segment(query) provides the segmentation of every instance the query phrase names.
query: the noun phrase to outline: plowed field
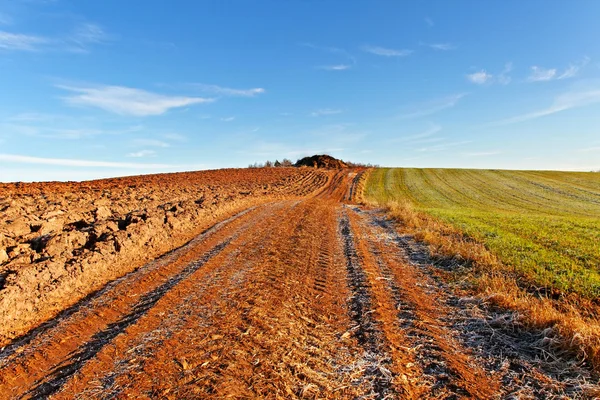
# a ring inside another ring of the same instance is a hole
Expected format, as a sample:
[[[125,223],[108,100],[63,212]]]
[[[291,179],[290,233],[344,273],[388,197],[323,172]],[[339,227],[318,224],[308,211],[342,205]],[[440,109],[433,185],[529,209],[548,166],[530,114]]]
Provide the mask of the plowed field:
[[[235,210],[185,244],[108,283],[0,349],[0,398],[240,398],[330,398],[334,399],[437,398],[591,398],[599,393],[589,369],[553,352],[543,344],[544,332],[525,331],[511,312],[495,309],[477,298],[465,296],[443,283],[444,271],[432,263],[428,250],[379,212],[352,204],[360,177],[356,171],[309,172],[294,182],[305,182],[307,189],[261,200]]]

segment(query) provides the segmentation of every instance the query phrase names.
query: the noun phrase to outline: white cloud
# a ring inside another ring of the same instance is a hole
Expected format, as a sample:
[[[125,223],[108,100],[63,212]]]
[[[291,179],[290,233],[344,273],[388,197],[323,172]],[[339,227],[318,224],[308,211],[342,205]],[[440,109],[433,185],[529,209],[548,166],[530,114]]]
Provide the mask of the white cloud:
[[[428,27],[432,28],[435,24],[433,20],[431,18],[427,17],[424,20]]]
[[[127,154],[127,157],[138,158],[155,156],[156,155],[156,151],[152,150],[140,150],[142,151],[134,152]]]
[[[547,81],[554,79],[556,77],[557,71],[556,69],[545,69],[541,67],[535,66],[531,66],[532,73],[527,80],[532,82]]]
[[[83,23],[76,27],[72,34],[68,36],[65,40],[66,49],[70,51],[79,52],[88,52],[88,46],[92,44],[98,44],[103,43],[109,40],[109,37],[101,26],[93,23]]]
[[[442,126],[435,124],[431,124],[429,128],[422,132],[415,134],[407,136],[403,136],[398,138],[392,139],[391,142],[400,143],[418,143],[433,142],[443,140],[440,138],[433,138],[434,135],[442,130]]]
[[[469,81],[475,84],[482,85],[486,83],[488,83],[493,79],[493,75],[490,74],[485,71],[486,70],[482,70],[471,74],[467,74],[466,76]]]
[[[502,71],[496,75],[489,73],[484,69],[478,71],[471,74],[467,74],[466,77],[470,82],[479,85],[499,83],[499,84],[506,85],[510,83],[512,79],[508,74],[513,70],[513,66],[512,62],[507,62],[504,67]]]
[[[37,36],[13,33],[2,31],[0,31],[0,49],[8,50],[27,51],[35,51],[39,50],[41,45],[47,44],[49,40],[43,37]]]
[[[501,152],[499,151],[483,151],[479,152],[471,152],[463,153],[464,156],[471,157],[482,157],[496,155],[501,154]]]
[[[310,116],[315,117],[338,114],[342,113],[343,111],[339,109],[318,109],[320,110],[316,110],[310,113]]]
[[[310,43],[302,43],[299,45],[313,49],[322,51],[340,56],[345,58],[350,62],[343,63],[339,63],[328,65],[320,66],[316,69],[320,69],[332,71],[340,71],[348,69],[355,65],[356,65],[356,58],[344,49],[334,47],[322,46],[317,45]]]
[[[532,74],[526,79],[530,82],[540,82],[554,80],[556,79],[559,80],[572,78],[576,76],[582,68],[584,68],[590,61],[590,57],[584,57],[580,62],[572,64],[566,69],[561,73],[555,68],[547,69],[537,66],[532,66],[531,68]]]
[[[75,116],[59,114],[39,113],[33,113],[29,112],[15,115],[8,118],[4,121],[0,121],[0,132],[5,132],[13,136],[30,136],[42,138],[76,140],[97,136],[120,135],[138,132],[144,128],[140,125],[116,124],[112,121],[88,116]]]
[[[183,135],[176,133],[168,133],[162,136],[166,139],[178,142],[183,142],[187,141],[187,137],[184,135]]]
[[[16,51],[64,51],[82,53],[87,53],[89,45],[103,43],[107,41],[109,37],[99,25],[91,23],[85,23],[77,26],[71,34],[53,37],[48,37],[3,31],[0,31],[0,49]]]
[[[166,142],[154,139],[136,139],[132,141],[135,145],[140,146],[155,147],[166,148],[170,147],[170,144]]]
[[[417,118],[434,114],[445,109],[453,107],[464,97],[466,96],[466,92],[453,95],[442,98],[436,99],[423,103],[412,106],[406,110],[403,114],[399,115],[398,118],[407,119]]]
[[[435,43],[433,44],[429,44],[428,46],[433,49],[435,50],[446,51],[454,50],[458,47],[450,43]]]
[[[173,168],[173,165],[163,164],[147,164],[133,163],[111,162],[87,160],[73,159],[45,158],[20,155],[6,154],[0,154],[0,162],[47,165],[74,167],[91,167],[114,168],[148,169],[167,168]]]
[[[231,117],[225,117],[221,118],[221,121],[226,122],[230,122],[235,120],[237,118],[233,116],[229,116]]]
[[[404,57],[409,55],[413,53],[413,50],[403,49],[399,49],[401,50],[395,49],[387,48],[376,46],[362,46],[362,50],[369,53],[381,56],[392,57]]]
[[[126,87],[101,85],[91,86],[77,86],[57,85],[58,88],[74,93],[74,94],[63,98],[68,104],[76,106],[89,106],[98,108],[121,115],[141,116],[160,115],[171,109],[195,104],[211,102],[214,99],[194,97],[170,96],[153,93],[144,90]]]
[[[263,88],[237,89],[222,87],[217,85],[195,84],[193,86],[198,88],[203,91],[220,95],[224,96],[243,97],[253,97],[260,94],[263,94],[267,91]]]
[[[509,62],[505,64],[505,67],[502,72],[498,75],[497,80],[497,82],[503,85],[507,85],[511,82],[512,78],[506,74],[510,73],[513,69],[513,62]]]
[[[507,119],[505,120],[495,122],[489,125],[495,126],[511,124],[535,119],[568,110],[587,106],[593,104],[600,103],[600,88],[587,88],[585,89],[578,89],[569,91],[555,97],[554,101],[549,107],[536,111]]]
[[[457,142],[451,142],[443,143],[431,146],[421,148],[417,149],[417,151],[422,152],[436,152],[445,150],[449,148],[460,146],[466,144],[471,143],[471,141],[459,141]]]
[[[326,70],[333,71],[340,71],[349,69],[353,66],[346,64],[339,64],[335,65],[327,65],[318,67],[316,68]]]

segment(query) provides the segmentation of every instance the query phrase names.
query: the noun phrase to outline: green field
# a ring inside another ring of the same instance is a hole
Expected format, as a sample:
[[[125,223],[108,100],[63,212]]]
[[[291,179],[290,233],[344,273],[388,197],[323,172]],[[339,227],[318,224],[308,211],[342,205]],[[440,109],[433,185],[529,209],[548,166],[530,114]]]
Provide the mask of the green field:
[[[480,170],[380,168],[372,171],[366,184],[364,195],[366,200],[383,205],[393,202],[408,203],[416,210],[437,218],[457,228],[468,236],[482,243],[505,264],[515,269],[530,280],[533,284],[578,293],[587,297],[600,297],[600,173]]]

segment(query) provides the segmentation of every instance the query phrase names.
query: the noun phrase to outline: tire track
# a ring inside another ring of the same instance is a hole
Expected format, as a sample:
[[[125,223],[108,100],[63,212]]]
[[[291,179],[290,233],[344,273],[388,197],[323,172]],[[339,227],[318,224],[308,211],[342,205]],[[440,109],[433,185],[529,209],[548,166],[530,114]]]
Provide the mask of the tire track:
[[[391,383],[392,377],[388,368],[390,360],[383,347],[383,335],[372,316],[373,311],[372,300],[367,276],[361,266],[356,249],[348,217],[345,210],[339,218],[339,232],[343,245],[346,264],[348,284],[352,294],[349,302],[350,316],[354,323],[353,334],[364,352],[363,357],[364,368],[363,377],[370,385],[374,399],[384,399],[394,394]]]
[[[354,373],[349,369],[341,370],[344,366],[357,365],[348,347],[353,341],[340,337],[349,324],[342,305],[347,293],[342,285],[336,292],[337,304],[327,297],[318,300],[308,288],[318,270],[314,265],[306,270],[306,262],[317,261],[323,238],[336,244],[336,219],[334,207],[314,202],[289,211],[275,219],[281,223],[264,222],[260,230],[250,230],[238,244],[232,243],[228,248],[240,249],[240,253],[226,268],[233,273],[208,293],[195,297],[195,279],[186,280],[177,294],[171,293],[172,302],[185,300],[181,317],[183,324],[165,328],[156,324],[158,315],[174,308],[167,302],[163,302],[130,331],[116,339],[111,348],[87,366],[76,383],[73,378],[57,398],[68,398],[75,393],[84,393],[89,397],[102,397],[96,384],[117,365],[124,365],[125,375],[115,377],[105,390],[129,397],[222,398],[357,398],[361,392],[348,380]],[[139,355],[133,354],[124,359],[117,356],[128,349],[140,345],[135,336],[153,329],[159,331],[165,341],[147,348],[141,347]],[[229,285],[230,281],[237,282],[236,272],[244,269],[249,266],[240,285]],[[218,256],[220,265],[224,262],[224,252]]]
[[[60,321],[55,328],[35,339],[35,344],[16,355],[0,369],[0,392],[13,393],[11,398],[22,397],[28,392],[35,396],[39,390],[40,396],[47,391],[54,392],[54,388],[82,366],[74,361],[73,355],[82,356],[88,360],[101,349],[104,341],[117,335],[136,321],[175,286],[201,267],[206,256],[214,257],[232,240],[238,237],[269,214],[273,219],[282,213],[282,202],[246,211],[234,218],[223,221],[182,248],[150,263],[125,280],[120,280],[107,291],[64,321]],[[18,379],[22,375],[27,379]]]
[[[241,243],[230,240],[224,254],[217,253],[209,260],[213,268],[201,280],[197,277],[188,279],[182,286],[192,287],[192,291],[184,287],[178,288],[178,295],[172,296],[160,307],[169,309],[168,317],[157,320],[156,315],[149,316],[149,320],[144,322],[142,327],[135,327],[135,331],[129,332],[119,340],[127,343],[126,348],[136,348],[135,353],[116,354],[112,356],[110,369],[105,365],[88,368],[78,380],[77,385],[81,386],[85,381],[89,381],[93,374],[97,376],[101,370],[107,375],[98,379],[106,382],[101,389],[113,393],[120,393],[124,388],[119,389],[118,385],[124,381],[131,381],[136,374],[143,373],[139,370],[147,363],[151,363],[153,356],[157,356],[173,337],[184,335],[192,335],[199,329],[198,324],[190,323],[191,316],[196,315],[201,321],[200,325],[211,326],[215,323],[209,321],[221,319],[225,309],[235,310],[235,305],[226,301],[230,292],[240,290],[258,261],[254,258],[263,251],[256,241],[246,239],[257,226],[253,224],[252,229],[248,228],[235,236]],[[256,218],[265,227],[282,216],[271,215],[270,218]],[[80,391],[91,397],[102,397],[87,387]],[[265,236],[261,237],[261,241],[269,242],[276,233],[268,231]],[[286,214],[295,209],[299,203],[295,202],[286,207]],[[186,363],[189,356],[183,356],[179,364]],[[120,368],[121,374],[114,370],[125,364],[128,368]],[[74,388],[69,388],[66,393],[72,393]],[[155,341],[149,342],[147,337],[152,337]],[[218,306],[224,300],[226,306]],[[216,331],[211,336],[220,336]],[[239,265],[239,260],[244,260],[243,264]]]
[[[491,397],[516,398],[595,398],[600,392],[600,387],[593,383],[594,379],[587,368],[554,352],[548,344],[548,339],[543,332],[526,331],[514,313],[491,309],[480,299],[469,297],[459,298],[436,273],[445,270],[442,264],[437,271],[427,247],[410,236],[399,234],[382,213],[371,211],[362,213],[363,223],[374,230],[369,238],[371,250],[388,268],[382,268],[382,274],[391,278],[389,287],[400,286],[399,306],[402,310],[403,326],[416,351],[417,359],[427,376],[434,378],[430,396],[439,396],[448,393],[460,397],[467,391],[469,396],[486,399]]]
[[[25,395],[36,398],[49,396],[59,390],[65,381],[79,370],[87,361],[93,357],[107,344],[128,327],[135,323],[153,307],[169,290],[203,266],[213,257],[224,249],[233,240],[229,238],[211,249],[199,260],[191,264],[182,271],[154,290],[144,296],[133,306],[133,311],[117,321],[109,324],[107,328],[97,333],[74,353],[59,367],[55,369],[40,382],[37,382],[33,388]]]
[[[164,261],[169,261],[175,258],[178,254],[197,243],[206,239],[228,224],[255,209],[257,207],[251,207],[215,224],[187,243],[166,253],[156,261],[151,262],[127,274],[108,283],[101,289],[90,294],[72,306],[59,313],[56,317],[45,322],[25,335],[18,338],[8,345],[0,349],[0,365],[4,365],[14,359],[9,358],[15,354],[22,354],[22,349],[31,344],[34,339],[46,334],[62,322],[83,309],[90,306],[94,301],[100,298],[121,283],[142,274],[150,272],[155,269],[160,267]]]

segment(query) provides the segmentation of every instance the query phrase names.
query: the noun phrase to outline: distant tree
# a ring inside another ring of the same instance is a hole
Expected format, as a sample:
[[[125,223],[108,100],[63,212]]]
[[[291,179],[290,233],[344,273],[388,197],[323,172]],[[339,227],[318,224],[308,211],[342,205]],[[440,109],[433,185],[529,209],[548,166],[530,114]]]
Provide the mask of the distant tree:
[[[291,167],[295,164],[292,161],[286,158],[284,158],[281,163],[281,166],[284,167]]]
[[[281,163],[277,160],[276,160],[273,165],[275,166],[273,167],[281,167]]]
[[[264,167],[271,168],[269,167],[273,167],[273,163],[269,160],[268,160],[264,163]]]

